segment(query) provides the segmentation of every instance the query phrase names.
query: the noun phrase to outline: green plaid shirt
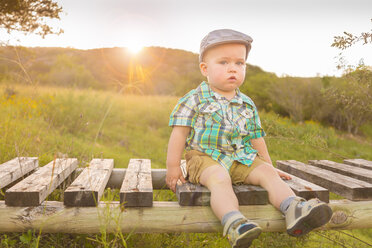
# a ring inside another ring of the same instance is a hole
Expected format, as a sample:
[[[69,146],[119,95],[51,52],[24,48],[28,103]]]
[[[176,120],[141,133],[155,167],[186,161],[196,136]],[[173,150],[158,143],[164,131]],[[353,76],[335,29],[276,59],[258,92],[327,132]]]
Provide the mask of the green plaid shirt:
[[[235,97],[230,101],[217,93],[212,91],[207,82],[202,82],[196,89],[192,90],[179,100],[170,116],[169,126],[187,126],[191,127],[191,131],[187,138],[186,145],[186,150],[196,150],[208,154],[213,159],[221,164],[229,171],[235,159],[243,164],[250,166],[256,156],[257,151],[253,149],[250,140],[266,136],[262,128],[257,110],[252,100],[237,89]]]

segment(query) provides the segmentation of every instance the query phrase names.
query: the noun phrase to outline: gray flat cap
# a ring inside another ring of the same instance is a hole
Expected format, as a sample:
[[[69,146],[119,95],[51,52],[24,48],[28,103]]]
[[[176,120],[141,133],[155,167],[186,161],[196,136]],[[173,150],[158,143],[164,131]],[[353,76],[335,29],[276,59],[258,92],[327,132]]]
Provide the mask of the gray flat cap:
[[[216,30],[212,31],[205,36],[202,40],[200,45],[199,62],[202,62],[203,57],[205,52],[210,48],[221,44],[234,43],[240,43],[245,45],[247,49],[246,58],[248,57],[248,54],[251,49],[251,44],[253,40],[251,37],[243,33],[234,30],[228,29],[218,29],[220,30]]]

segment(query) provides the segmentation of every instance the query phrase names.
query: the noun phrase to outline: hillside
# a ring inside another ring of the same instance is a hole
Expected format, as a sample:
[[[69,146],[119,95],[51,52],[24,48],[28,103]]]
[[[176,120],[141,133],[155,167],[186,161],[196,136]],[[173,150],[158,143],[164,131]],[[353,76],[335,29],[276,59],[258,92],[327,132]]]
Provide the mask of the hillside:
[[[146,47],[140,53],[133,55],[124,48],[107,48],[83,50],[68,48],[50,48],[0,47],[0,82],[34,83],[34,84],[84,88],[123,90],[147,94],[178,95],[183,95],[191,88],[199,84],[203,79],[198,67],[198,55],[187,51],[157,47]],[[248,65],[247,75],[255,75],[259,73],[267,74],[257,66]],[[20,61],[25,70],[18,65]],[[25,71],[29,74],[30,79],[25,75]]]

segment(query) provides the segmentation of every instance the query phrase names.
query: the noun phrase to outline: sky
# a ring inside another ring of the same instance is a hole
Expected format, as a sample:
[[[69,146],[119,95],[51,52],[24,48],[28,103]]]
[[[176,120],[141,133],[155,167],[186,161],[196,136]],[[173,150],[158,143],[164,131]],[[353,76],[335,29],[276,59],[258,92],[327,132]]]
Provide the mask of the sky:
[[[331,47],[334,36],[341,35],[346,31],[355,34],[372,31],[372,0],[230,0],[226,1],[208,0],[57,0],[64,11],[60,20],[49,22],[54,26],[64,29],[64,33],[60,35],[49,35],[44,39],[35,35],[23,35],[13,34],[8,38],[10,43],[24,46],[59,47],[71,47],[81,49],[88,49],[106,47],[126,47],[157,46],[180,49],[198,53],[201,39],[209,32],[216,29],[229,28],[248,34],[253,38],[252,48],[247,62],[260,67],[266,71],[275,73],[279,76],[297,76],[304,77],[341,75],[342,71],[336,69],[337,59],[340,50]],[[366,65],[372,65],[372,44],[367,45],[356,45],[343,53],[348,64],[356,66],[362,58]],[[6,32],[0,32],[1,37],[5,37]]]

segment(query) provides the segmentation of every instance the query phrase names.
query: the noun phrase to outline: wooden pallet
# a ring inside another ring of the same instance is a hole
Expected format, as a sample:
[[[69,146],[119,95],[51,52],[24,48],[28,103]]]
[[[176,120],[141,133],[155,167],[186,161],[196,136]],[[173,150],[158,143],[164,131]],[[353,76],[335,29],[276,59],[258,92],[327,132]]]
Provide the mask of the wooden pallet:
[[[5,201],[0,201],[0,232],[19,231],[40,227],[45,232],[91,233],[97,230],[95,218],[102,217],[101,211],[110,211],[110,215],[125,216],[126,225],[122,224],[121,230],[126,232],[130,228],[135,228],[135,232],[169,232],[186,231],[201,232],[220,231],[219,222],[209,208],[210,191],[201,185],[186,184],[178,185],[176,191],[178,202],[153,202],[153,189],[168,189],[165,183],[166,169],[151,169],[151,161],[144,159],[132,159],[127,169],[116,169],[112,159],[93,159],[87,168],[78,168],[78,159],[71,158],[54,160],[42,167],[38,167],[38,158],[16,158],[0,165],[0,186],[5,192]],[[343,164],[325,160],[312,160],[307,164],[292,160],[277,161],[277,167],[291,175],[293,179],[285,181],[296,194],[307,199],[317,197],[329,203],[329,192],[333,192],[350,200],[331,201],[330,206],[337,210],[327,228],[372,228],[372,222],[363,219],[370,220],[372,199],[372,162],[358,159],[354,160],[348,159]],[[265,231],[277,231],[284,230],[284,220],[282,215],[268,203],[268,193],[261,187],[250,185],[233,186],[243,214],[263,226]],[[46,201],[47,196],[74,174],[76,178],[64,192],[64,202]],[[100,201],[106,187],[120,189],[120,201],[108,203]],[[89,225],[83,231],[77,222]],[[97,206],[98,211],[87,207]],[[156,229],[150,222],[158,223]],[[70,223],[65,224],[62,216]],[[131,221],[141,221],[137,225]],[[185,162],[183,161],[183,171],[185,171]],[[261,217],[261,211],[266,212]],[[199,223],[197,228],[195,223]],[[56,224],[57,219],[60,223]]]

